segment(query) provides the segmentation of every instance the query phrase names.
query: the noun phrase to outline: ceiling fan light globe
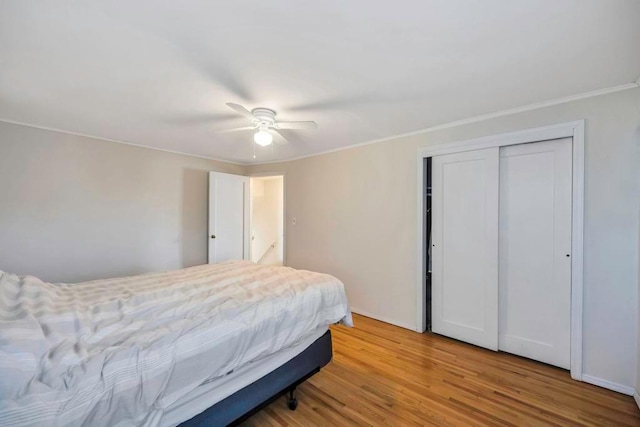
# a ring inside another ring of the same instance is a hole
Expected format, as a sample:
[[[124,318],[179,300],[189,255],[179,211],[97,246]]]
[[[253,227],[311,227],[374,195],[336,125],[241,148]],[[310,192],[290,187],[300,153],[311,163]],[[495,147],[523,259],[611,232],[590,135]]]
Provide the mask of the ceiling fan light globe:
[[[264,130],[260,130],[254,134],[254,139],[255,143],[259,145],[264,147],[270,145],[273,141],[273,137],[269,132]]]

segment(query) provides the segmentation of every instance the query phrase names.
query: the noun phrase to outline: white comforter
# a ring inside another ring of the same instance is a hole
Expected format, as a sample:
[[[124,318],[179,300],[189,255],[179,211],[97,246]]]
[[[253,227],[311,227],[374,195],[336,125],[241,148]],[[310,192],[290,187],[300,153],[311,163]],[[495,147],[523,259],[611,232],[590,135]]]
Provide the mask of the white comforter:
[[[208,379],[219,377],[251,361],[267,356],[296,343],[309,331],[339,321],[351,325],[351,319],[343,284],[332,276],[289,268],[261,266],[248,261],[234,261],[221,264],[199,266],[170,272],[72,284],[50,284],[30,276],[21,277],[0,271],[0,425],[86,425],[99,426],[153,424],[157,413]]]

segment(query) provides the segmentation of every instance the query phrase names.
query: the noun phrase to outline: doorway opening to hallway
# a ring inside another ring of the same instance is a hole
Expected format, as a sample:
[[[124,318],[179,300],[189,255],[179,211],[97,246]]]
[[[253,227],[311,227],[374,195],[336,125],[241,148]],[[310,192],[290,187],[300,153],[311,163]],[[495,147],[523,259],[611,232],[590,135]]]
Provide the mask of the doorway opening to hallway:
[[[257,263],[267,265],[284,265],[284,175],[272,175],[270,176],[256,176],[250,178],[250,259]]]

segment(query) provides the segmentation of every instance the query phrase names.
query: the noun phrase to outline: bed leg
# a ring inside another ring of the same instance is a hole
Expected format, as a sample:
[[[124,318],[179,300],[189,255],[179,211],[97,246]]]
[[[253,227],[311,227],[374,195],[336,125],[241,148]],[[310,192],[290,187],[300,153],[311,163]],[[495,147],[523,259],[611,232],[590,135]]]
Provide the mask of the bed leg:
[[[288,408],[293,411],[297,409],[298,402],[294,395],[295,389],[295,387],[293,387],[289,389],[288,394]]]

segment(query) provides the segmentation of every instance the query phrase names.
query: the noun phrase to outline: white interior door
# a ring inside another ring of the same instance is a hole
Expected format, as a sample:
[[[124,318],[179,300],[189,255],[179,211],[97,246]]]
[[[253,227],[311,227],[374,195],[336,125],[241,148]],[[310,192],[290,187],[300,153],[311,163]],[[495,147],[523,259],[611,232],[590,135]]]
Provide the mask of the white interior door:
[[[568,369],[570,369],[571,239],[572,177],[572,138],[548,141],[504,147],[500,149],[500,198],[499,283],[499,349],[505,351]]]
[[[208,257],[209,263],[217,263],[232,260],[249,259],[249,235],[248,231],[249,219],[249,177],[215,172],[210,172],[209,183],[209,246]]]
[[[498,350],[498,243],[499,147],[432,157],[432,330],[437,333],[494,350]]]

